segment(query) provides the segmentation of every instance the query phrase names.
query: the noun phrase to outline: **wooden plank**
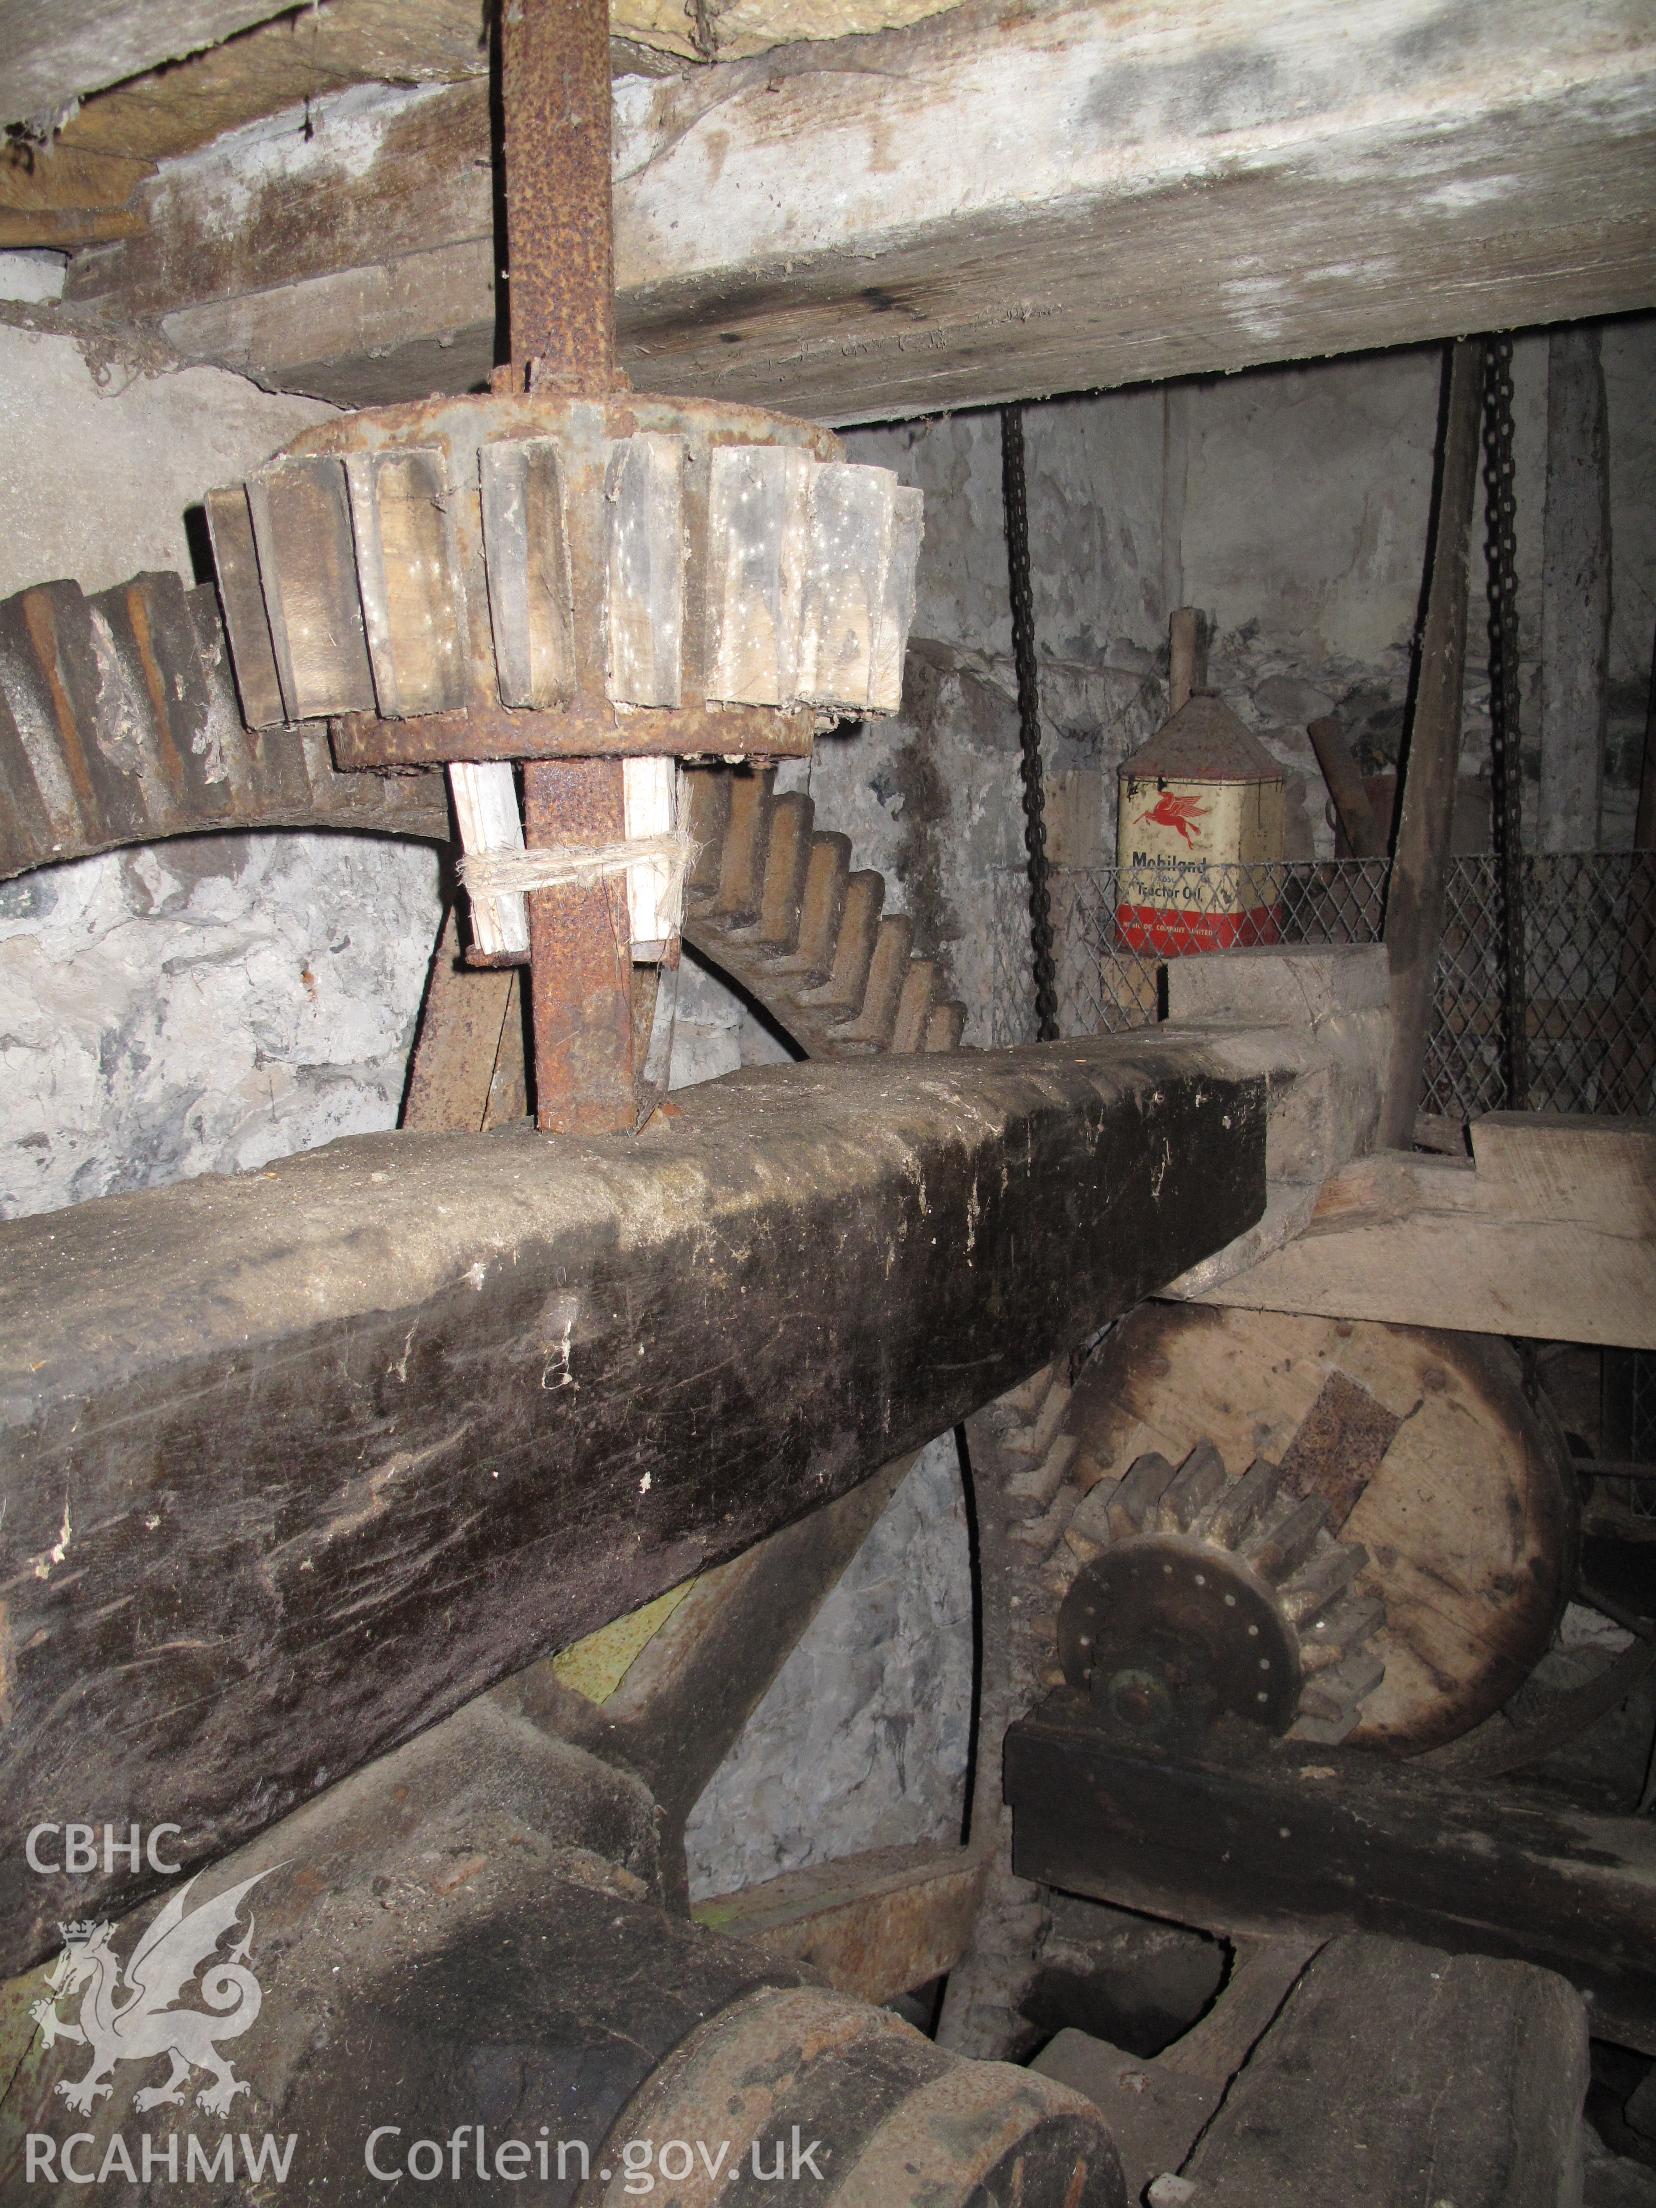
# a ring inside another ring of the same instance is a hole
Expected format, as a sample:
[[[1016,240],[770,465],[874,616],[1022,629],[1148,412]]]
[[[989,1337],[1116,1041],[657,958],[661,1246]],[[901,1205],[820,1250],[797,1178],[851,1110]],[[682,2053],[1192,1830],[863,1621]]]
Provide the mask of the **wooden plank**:
[[[249,479],[247,492],[279,679],[289,720],[374,708],[374,688],[358,591],[355,552],[343,463],[330,455],[278,459]]]
[[[515,1005],[515,972],[510,969],[472,969],[462,963],[458,907],[450,907],[434,952],[402,1110],[401,1126],[413,1132],[479,1132],[488,1124],[491,1089],[504,1025]]]
[[[1158,2058],[1167,2069],[1190,2077],[1226,2080],[1240,2070],[1274,2021],[1294,1985],[1324,1942],[1315,1935],[1259,1940],[1237,1940],[1229,1975],[1218,1999],[1196,2024]]]
[[[607,691],[612,700],[629,705],[676,706],[681,702],[684,611],[683,481],[687,448],[684,439],[646,431],[612,445],[605,470]]]
[[[872,1851],[785,1874],[759,1885],[695,1904],[694,1921],[813,1967],[838,1989],[880,2004],[940,1976],[957,1962],[968,1944],[987,1867],[981,1858],[963,1847],[921,1845]]]
[[[208,490],[204,503],[220,603],[232,648],[232,662],[244,720],[251,729],[281,726],[285,717],[266,604],[260,582],[252,525],[245,485]]]
[[[1396,2208],[1452,2201],[1456,2208],[1551,2208],[1579,2197],[1581,2111],[1589,2070],[1586,2020],[1580,1998],[1554,1973],[1481,1956],[1455,1956],[1407,1942],[1357,1933],[1330,1942],[1310,1964],[1183,2167],[1196,2203],[1221,2202],[1233,2208]]]
[[[6,81],[3,100],[5,124],[50,118],[89,92],[206,47],[284,11],[290,0],[127,0],[116,10],[105,0],[56,0],[47,8],[37,0],[0,0],[0,49]]]
[[[660,858],[639,860],[628,868],[627,893],[632,955],[636,962],[661,961],[678,932],[682,907],[682,879],[675,890],[670,860]],[[622,761],[624,833],[629,841],[671,834],[677,822],[680,769],[675,758],[629,758]]]
[[[559,1699],[571,1685],[601,1706],[606,1741],[647,1784],[668,1832],[681,1839],[685,1823],[794,1648],[883,1513],[914,1460],[901,1458],[847,1493],[650,1606],[656,1617],[637,1638],[643,1613],[632,1613],[494,1690],[538,1725],[567,1732],[567,1703]],[[620,1675],[606,1694],[593,1668],[623,1661]]]
[[[1469,537],[1477,475],[1483,344],[1461,340],[1449,355],[1442,449],[1428,558],[1427,598],[1414,708],[1407,739],[1393,864],[1387,887],[1384,933],[1392,980],[1393,1042],[1380,1119],[1381,1142],[1397,1147],[1407,1142],[1419,1104],[1441,935],[1459,754],[1467,622]]]
[[[1307,732],[1328,787],[1347,849],[1356,858],[1383,858],[1386,854],[1386,839],[1374,811],[1360,767],[1337,721],[1325,716],[1309,722]]]
[[[482,446],[479,453],[482,529],[498,687],[502,704],[544,710],[566,703],[575,685],[574,619],[563,480],[558,448],[552,439],[511,439]]]
[[[401,449],[349,453],[344,460],[357,556],[357,577],[379,712],[388,718],[460,709],[466,703],[468,687],[466,604],[444,457],[440,450]]]
[[[807,556],[807,496],[812,467],[808,454],[785,447],[715,447],[710,457],[708,545],[713,571],[708,585],[711,658],[708,695],[724,702],[783,705],[796,700],[801,587]]]
[[[467,762],[452,762],[446,770],[461,847],[467,855],[519,851],[525,846],[514,768],[505,761]],[[525,959],[529,951],[528,901],[520,890],[489,896],[467,893],[472,943],[479,953]]]
[[[1542,565],[1540,779],[1537,832],[1541,848],[1555,853],[1597,849],[1606,734],[1610,603],[1610,541],[1608,432],[1599,335],[1595,329],[1558,329],[1548,339],[1547,453]]]
[[[859,710],[870,703],[877,632],[881,619],[880,580],[891,560],[897,485],[889,471],[861,465],[823,464],[812,470],[806,583],[802,601],[798,680],[799,694],[807,700]]]
[[[1127,1748],[1098,1734],[1084,1697],[1063,1689],[1008,1733],[1007,1794],[1014,1807],[1016,1871],[1074,1893],[1232,1935],[1360,1929],[1426,1942],[1455,1954],[1511,1958],[1557,1971],[1588,1997],[1592,2032],[1656,2053],[1656,1980],[1650,1938],[1652,1894],[1656,1894],[1656,1834],[1646,1820],[1585,1815],[1438,1779],[1425,1766],[1347,1748],[1293,1748],[1239,1724],[1210,1740],[1200,1761]]]
[[[31,1822],[68,1811],[183,1824],[185,1854],[204,1857],[489,1684],[854,1488],[1243,1228],[1263,1202],[1266,1080],[1232,1077],[1200,1042],[1072,1041],[1041,1052],[763,1068],[683,1094],[673,1122],[636,1140],[404,1134],[357,1138],[241,1177],[209,1177],[0,1227],[0,1431],[8,1464],[3,1633],[7,1784],[0,1798],[0,1971],[44,1952],[58,1919],[86,1913],[99,1891],[31,1873],[21,1839]]]
[[[1559,10],[1542,1],[1312,0],[1154,0],[1128,17],[1074,0],[1042,0],[1012,22],[985,0],[848,45],[813,44],[620,88],[614,125],[622,360],[640,388],[756,400],[839,422],[1172,376],[1646,306],[1656,285],[1656,229],[1643,180],[1656,153],[1656,67],[1651,36],[1611,0]],[[79,255],[69,280],[75,304],[99,321],[157,326],[177,350],[352,405],[470,387],[493,364],[495,280],[487,91],[474,83],[356,103],[335,129],[322,102],[301,132],[189,156],[143,189],[146,233]],[[1018,158],[1006,158],[1006,113],[1017,98]]]
[[[1474,1163],[1394,1151],[1359,1160],[1326,1182],[1307,1232],[1258,1263],[1201,1292],[1197,1300],[1217,1304],[1656,1350],[1656,1127],[1650,1122],[1532,1114],[1495,1114],[1472,1125]]]
[[[1206,686],[1206,644],[1204,619],[1198,608],[1184,607],[1175,609],[1170,617],[1169,682],[1169,711],[1176,714],[1187,704],[1194,690]]]
[[[871,713],[896,713],[901,707],[907,643],[914,615],[919,555],[923,534],[923,495],[919,490],[899,485],[894,492],[890,534],[877,605],[867,702]]]

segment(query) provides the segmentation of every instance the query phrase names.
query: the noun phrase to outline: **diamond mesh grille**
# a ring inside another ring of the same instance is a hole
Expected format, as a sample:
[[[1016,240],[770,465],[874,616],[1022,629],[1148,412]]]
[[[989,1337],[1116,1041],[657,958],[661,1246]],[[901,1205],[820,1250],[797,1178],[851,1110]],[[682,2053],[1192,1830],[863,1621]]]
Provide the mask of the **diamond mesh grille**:
[[[1656,852],[1534,855],[1523,864],[1531,1110],[1620,1113],[1652,1111],[1656,1073]],[[1154,1023],[1160,1013],[1160,968],[1165,958],[1234,945],[1368,943],[1380,940],[1388,869],[1384,861],[1339,860],[1256,868],[1194,865],[1179,875],[1178,910],[1150,932],[1118,922],[1119,870],[1112,866],[1053,873],[1052,900],[1061,1033],[1117,1033]],[[1464,857],[1451,863],[1422,1098],[1423,1110],[1462,1121],[1506,1105],[1500,1065],[1501,929],[1496,863],[1489,857]],[[989,913],[994,939],[993,1042],[1027,1041],[1035,1032],[1023,871],[1007,868],[994,877]]]

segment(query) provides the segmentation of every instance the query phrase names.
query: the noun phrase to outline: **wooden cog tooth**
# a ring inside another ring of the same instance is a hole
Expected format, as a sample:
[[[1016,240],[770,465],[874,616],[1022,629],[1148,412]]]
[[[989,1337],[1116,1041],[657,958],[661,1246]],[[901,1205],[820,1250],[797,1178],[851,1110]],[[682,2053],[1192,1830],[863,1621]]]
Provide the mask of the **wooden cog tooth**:
[[[1199,1443],[1187,1455],[1162,1493],[1153,1517],[1159,1531],[1189,1533],[1203,1512],[1213,1504],[1229,1484],[1223,1459],[1210,1440]]]
[[[1241,1545],[1240,1554],[1264,1580],[1277,1587],[1287,1580],[1309,1556],[1319,1534],[1326,1527],[1326,1504],[1319,1496],[1294,1500],[1272,1512]]]
[[[1080,1564],[1085,1564],[1109,1545],[1113,1537],[1110,1512],[1118,1488],[1107,1482],[1099,1482],[1084,1495],[1066,1530],[1065,1542]]]
[[[935,1053],[959,1046],[965,1008],[943,995],[947,980],[937,959],[915,954],[911,919],[884,913],[884,878],[870,869],[853,870],[850,839],[815,827],[814,805],[803,792],[776,794],[773,771],[704,766],[689,771],[690,831],[698,847],[688,893],[685,932],[692,944],[754,996],[782,1029],[809,1055],[864,1055],[892,1049]]]
[[[1262,1457],[1255,1459],[1241,1477],[1222,1490],[1193,1530],[1223,1547],[1236,1549],[1278,1500],[1282,1475],[1280,1465]]]
[[[1336,1665],[1309,1678],[1302,1689],[1300,1716],[1288,1734],[1291,1739],[1310,1740],[1332,1745],[1345,1738],[1357,1722],[1362,1701],[1381,1683],[1385,1668],[1382,1656],[1367,1646],[1353,1652]]]
[[[1297,1626],[1323,1613],[1352,1583],[1369,1562],[1367,1551],[1357,1544],[1344,1544],[1323,1530],[1306,1563],[1280,1587],[1280,1596],[1287,1614]]]
[[[801,792],[772,797],[766,861],[758,917],[753,933],[756,949],[763,953],[786,954],[797,946],[814,814],[812,800]]]
[[[1307,1674],[1327,1669],[1366,1643],[1385,1622],[1385,1605],[1381,1596],[1350,1594],[1308,1624],[1301,1633],[1301,1661]]]
[[[1174,1477],[1175,1467],[1157,1452],[1146,1452],[1132,1464],[1113,1492],[1108,1505],[1108,1526],[1113,1539],[1124,1539],[1143,1530],[1167,1486]]]
[[[788,980],[795,981],[795,996],[825,980],[831,970],[850,878],[850,839],[834,832],[813,832],[794,952],[767,961],[767,974],[779,985]]]

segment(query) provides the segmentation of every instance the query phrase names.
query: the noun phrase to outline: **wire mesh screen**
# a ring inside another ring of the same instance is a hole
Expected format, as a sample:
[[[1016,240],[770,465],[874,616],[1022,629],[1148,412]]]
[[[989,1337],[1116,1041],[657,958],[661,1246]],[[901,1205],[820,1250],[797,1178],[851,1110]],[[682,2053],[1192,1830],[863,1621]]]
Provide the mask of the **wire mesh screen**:
[[[1126,881],[1116,867],[1054,872],[1051,882],[1061,1033],[1119,1032],[1151,1024],[1160,1016],[1160,969],[1166,958],[1223,948],[1285,943],[1337,944],[1378,942],[1382,928],[1388,867],[1384,861],[1303,861],[1269,868],[1183,864],[1148,918],[1142,872]],[[1523,891],[1530,1109],[1648,1113],[1656,1070],[1656,852],[1537,855],[1523,864]],[[1452,861],[1422,1101],[1427,1112],[1464,1119],[1507,1105],[1502,1071],[1503,935],[1496,864],[1485,856]],[[994,941],[993,1042],[1007,1044],[1032,1039],[1034,1026],[1025,877],[1019,868],[998,872],[989,908]]]
[[[1603,1359],[1601,1409],[1602,1454],[1606,1459],[1644,1467],[1656,1467],[1656,1355],[1644,1350],[1606,1349]],[[1621,1477],[1611,1472],[1602,1476],[1607,1494],[1639,1517],[1656,1519],[1656,1469],[1641,1477]]]
[[[1656,852],[1537,855],[1524,860],[1522,876],[1530,1109],[1617,1113],[1649,1111],[1656,1058]],[[1496,863],[1487,857],[1457,860],[1451,871],[1425,1075],[1425,1108],[1464,1118],[1507,1104],[1501,1066],[1502,934]]]

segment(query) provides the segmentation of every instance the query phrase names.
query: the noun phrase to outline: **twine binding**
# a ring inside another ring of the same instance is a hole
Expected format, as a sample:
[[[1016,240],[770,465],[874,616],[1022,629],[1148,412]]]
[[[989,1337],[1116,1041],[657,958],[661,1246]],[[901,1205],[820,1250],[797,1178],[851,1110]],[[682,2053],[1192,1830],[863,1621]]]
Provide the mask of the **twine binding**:
[[[668,869],[664,901],[676,907],[695,852],[691,838],[680,830],[593,846],[557,846],[463,854],[459,862],[459,877],[472,898],[504,896],[563,886],[589,887],[628,872],[636,863],[664,863]]]

